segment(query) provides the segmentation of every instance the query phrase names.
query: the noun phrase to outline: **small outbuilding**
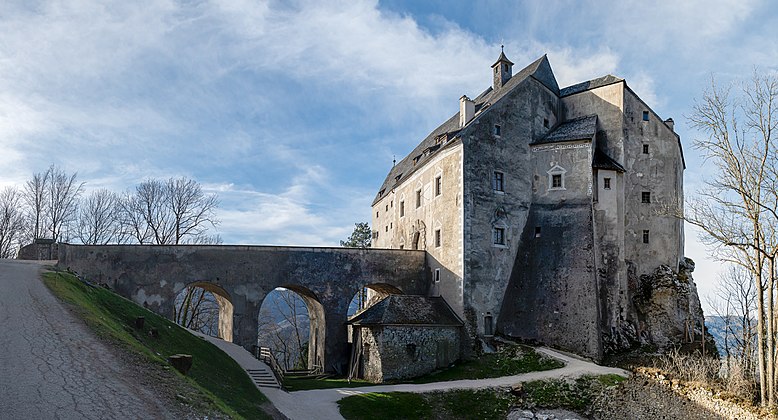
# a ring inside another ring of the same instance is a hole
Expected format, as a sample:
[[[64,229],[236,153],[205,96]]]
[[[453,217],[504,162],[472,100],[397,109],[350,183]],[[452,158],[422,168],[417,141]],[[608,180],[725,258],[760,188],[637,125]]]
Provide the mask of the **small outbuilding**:
[[[352,340],[353,346],[349,374],[350,378],[360,378],[377,383],[393,380],[417,377],[448,366],[460,358],[460,347],[463,322],[442,297],[431,297],[412,295],[390,295],[379,302],[353,317],[348,323],[352,328]]]

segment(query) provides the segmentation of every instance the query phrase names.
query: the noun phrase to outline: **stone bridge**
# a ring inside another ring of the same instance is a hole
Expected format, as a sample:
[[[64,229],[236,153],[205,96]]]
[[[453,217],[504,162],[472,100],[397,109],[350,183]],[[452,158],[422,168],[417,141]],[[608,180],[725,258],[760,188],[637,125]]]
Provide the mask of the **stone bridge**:
[[[382,293],[427,294],[430,287],[424,251],[375,249],[256,246],[177,245],[117,245],[95,246],[61,244],[59,250],[59,267],[71,269],[92,282],[107,284],[111,289],[169,319],[173,319],[176,295],[189,285],[201,286],[215,295],[220,307],[219,328],[221,337],[251,350],[257,343],[260,308],[265,297],[276,288],[283,287],[297,292],[306,303],[311,321],[309,366],[320,363],[326,371],[342,371],[348,360],[347,328],[345,324],[350,300],[364,286]]]

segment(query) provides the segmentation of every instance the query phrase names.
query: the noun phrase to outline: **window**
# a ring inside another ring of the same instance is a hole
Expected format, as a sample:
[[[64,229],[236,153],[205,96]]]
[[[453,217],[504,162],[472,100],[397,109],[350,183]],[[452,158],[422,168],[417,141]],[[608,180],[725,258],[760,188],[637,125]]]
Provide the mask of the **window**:
[[[504,192],[504,176],[503,172],[495,171],[493,177],[493,190],[499,192]]]
[[[436,229],[434,235],[434,239],[435,247],[440,247],[441,245],[441,231],[440,229]]]
[[[435,283],[439,283],[440,281],[440,269],[435,269],[434,276],[434,281]]]
[[[643,242],[644,244],[648,244],[649,242],[649,230],[643,230]]]
[[[387,203],[385,210],[386,212],[387,210],[388,212],[389,206]]]
[[[399,249],[402,249],[400,250],[404,249],[404,244],[401,244],[399,247]]]
[[[548,177],[548,190],[565,190],[565,179],[564,175],[567,171],[563,168],[556,164],[553,168],[547,171]]]
[[[376,214],[376,218],[380,217],[379,216],[379,212],[377,210]]]
[[[651,201],[651,193],[645,191],[641,193],[642,203],[650,203]]]
[[[500,227],[495,227],[493,231],[493,243],[496,245],[505,245],[505,229]]]
[[[647,111],[643,111],[642,117],[643,121],[649,121],[649,112]]]
[[[649,154],[649,145],[647,144],[643,144],[643,154]]]
[[[390,202],[390,207],[394,208],[393,207],[393,201]]]
[[[385,228],[385,232],[388,232],[389,228],[387,225]]]
[[[393,224],[391,221],[389,227],[391,229],[393,229]]]
[[[541,228],[540,226],[536,226],[535,229],[535,237],[538,238],[541,236]]]
[[[611,178],[604,178],[603,181],[603,188],[608,190],[611,189]]]
[[[404,217],[405,213],[404,206],[404,201],[400,201],[399,206],[399,213],[400,217]]]
[[[552,188],[562,188],[562,174],[553,174],[552,177]]]
[[[547,128],[549,127],[549,120],[546,118],[544,118],[543,123],[544,127]]]
[[[501,127],[499,124],[495,124],[493,128],[493,134],[498,137],[501,136]]]
[[[442,176],[437,176],[435,179],[435,196],[439,196],[441,194],[442,190]]]
[[[421,190],[417,190],[416,193],[416,208],[419,208],[421,205],[421,199],[422,197]]]

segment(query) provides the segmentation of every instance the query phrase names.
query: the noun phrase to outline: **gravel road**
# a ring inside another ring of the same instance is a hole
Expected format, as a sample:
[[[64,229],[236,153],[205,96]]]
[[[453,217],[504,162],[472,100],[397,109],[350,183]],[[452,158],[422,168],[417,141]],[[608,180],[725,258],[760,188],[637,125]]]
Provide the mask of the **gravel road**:
[[[0,259],[0,419],[32,419],[181,418],[180,407],[143,382],[138,368],[92,334],[82,322],[61,305],[40,280],[42,263]]]

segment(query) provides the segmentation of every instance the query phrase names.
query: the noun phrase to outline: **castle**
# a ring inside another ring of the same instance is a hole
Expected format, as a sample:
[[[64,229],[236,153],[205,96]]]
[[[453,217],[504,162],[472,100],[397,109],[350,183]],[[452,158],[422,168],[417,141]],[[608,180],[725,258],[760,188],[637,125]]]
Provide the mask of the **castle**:
[[[660,267],[670,267],[674,272],[684,266],[684,223],[676,216],[682,205],[684,158],[679,136],[674,132],[673,119],[662,120],[621,78],[609,75],[560,89],[546,55],[514,74],[512,62],[502,52],[492,67],[493,85],[475,98],[460,97],[458,112],[434,130],[408,155],[392,167],[372,204],[372,247],[426,250],[431,296],[441,296],[465,322],[465,328],[471,340],[498,334],[554,345],[599,360],[607,353],[627,346],[624,336],[651,341],[651,321],[636,308],[635,300],[641,292],[641,277],[649,276]]]

